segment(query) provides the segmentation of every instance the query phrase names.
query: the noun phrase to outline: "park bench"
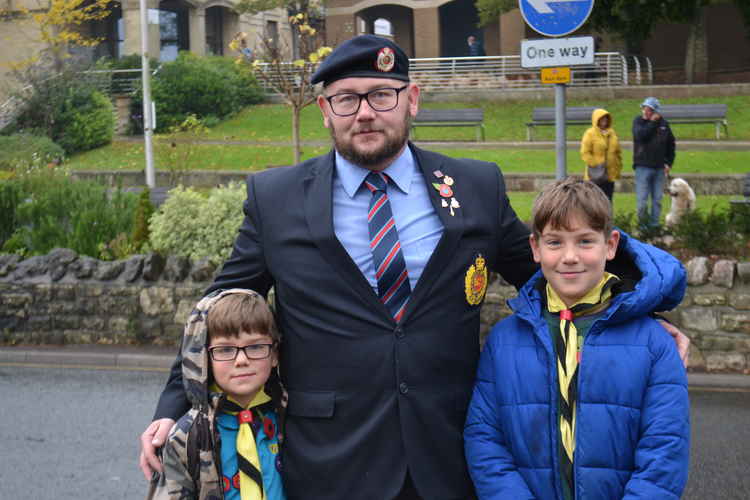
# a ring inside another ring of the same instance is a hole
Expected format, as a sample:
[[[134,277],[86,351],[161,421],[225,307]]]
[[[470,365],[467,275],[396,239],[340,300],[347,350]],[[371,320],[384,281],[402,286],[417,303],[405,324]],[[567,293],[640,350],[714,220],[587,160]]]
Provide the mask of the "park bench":
[[[480,108],[469,108],[465,109],[421,109],[412,123],[412,137],[416,139],[415,128],[428,126],[435,127],[446,127],[450,126],[469,127],[476,127],[476,133],[477,141],[484,141],[485,136],[483,120],[484,110]]]
[[[746,173],[744,177],[743,182],[743,186],[742,193],[744,198],[738,199],[734,199],[730,200],[730,207],[741,206],[750,206],[750,173]]]
[[[724,128],[725,136],[728,137],[728,123],[726,118],[727,104],[680,104],[678,105],[665,105],[661,107],[661,114],[672,124],[711,123],[715,125],[716,140],[721,139],[721,128]],[[533,131],[536,126],[555,125],[555,109],[551,107],[533,108],[531,121],[527,123],[527,141],[533,141]],[[591,125],[591,115],[595,107],[566,107],[566,123],[570,125]]]

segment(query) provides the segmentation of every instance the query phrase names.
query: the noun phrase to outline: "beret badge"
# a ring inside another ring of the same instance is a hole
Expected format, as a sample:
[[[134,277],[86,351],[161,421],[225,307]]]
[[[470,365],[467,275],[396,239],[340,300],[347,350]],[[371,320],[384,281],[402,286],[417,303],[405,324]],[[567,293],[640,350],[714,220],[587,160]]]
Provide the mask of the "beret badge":
[[[395,63],[395,55],[393,50],[389,47],[382,47],[378,52],[376,63],[376,70],[383,72],[387,72],[391,71],[394,67]]]

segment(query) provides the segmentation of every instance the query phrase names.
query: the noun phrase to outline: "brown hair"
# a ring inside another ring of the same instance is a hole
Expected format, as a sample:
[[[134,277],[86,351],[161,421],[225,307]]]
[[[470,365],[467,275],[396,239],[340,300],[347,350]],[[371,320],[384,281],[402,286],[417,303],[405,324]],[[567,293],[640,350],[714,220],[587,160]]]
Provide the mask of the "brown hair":
[[[273,341],[277,343],[281,341],[281,336],[276,327],[273,314],[265,300],[256,293],[249,294],[245,293],[232,293],[224,296],[215,303],[208,312],[206,322],[208,333],[207,341],[219,336],[233,338],[238,337],[241,332],[264,334],[270,336]]]
[[[539,238],[545,228],[549,225],[555,229],[570,229],[569,225],[575,216],[581,217],[592,229],[602,232],[607,237],[613,229],[611,204],[602,190],[592,182],[569,177],[546,186],[537,197],[532,208],[532,230],[535,238]]]

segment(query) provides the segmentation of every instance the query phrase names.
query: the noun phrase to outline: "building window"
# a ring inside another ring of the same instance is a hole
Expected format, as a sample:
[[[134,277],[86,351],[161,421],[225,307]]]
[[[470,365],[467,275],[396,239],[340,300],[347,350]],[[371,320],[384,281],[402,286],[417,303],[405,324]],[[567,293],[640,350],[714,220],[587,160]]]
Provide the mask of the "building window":
[[[379,18],[374,21],[374,34],[387,37],[392,37],[393,35],[392,26],[391,22],[383,18]]]
[[[224,55],[224,32],[225,12],[223,7],[211,7],[206,9],[206,14],[205,18],[206,24],[206,41],[208,54],[219,55]]]
[[[183,3],[170,0],[166,0],[161,2],[159,6],[159,18],[160,40],[161,44],[160,57],[160,61],[171,61],[177,58],[179,51],[190,49],[189,34],[188,7]]]
[[[271,40],[272,47],[278,47],[279,40],[278,23],[275,21],[267,21],[266,26],[266,30],[265,34],[266,38]]]

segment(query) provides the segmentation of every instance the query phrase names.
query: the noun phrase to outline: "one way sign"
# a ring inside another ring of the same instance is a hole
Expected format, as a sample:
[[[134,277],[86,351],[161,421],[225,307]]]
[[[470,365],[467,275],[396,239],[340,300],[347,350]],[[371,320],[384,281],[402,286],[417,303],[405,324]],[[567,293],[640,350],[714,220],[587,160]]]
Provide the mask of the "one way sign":
[[[543,35],[554,37],[564,36],[578,29],[588,18],[593,8],[594,0],[519,0],[519,7],[526,23],[534,30]]]

